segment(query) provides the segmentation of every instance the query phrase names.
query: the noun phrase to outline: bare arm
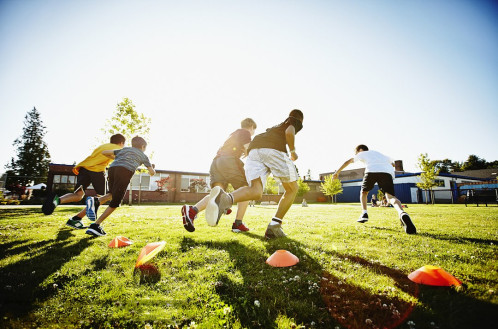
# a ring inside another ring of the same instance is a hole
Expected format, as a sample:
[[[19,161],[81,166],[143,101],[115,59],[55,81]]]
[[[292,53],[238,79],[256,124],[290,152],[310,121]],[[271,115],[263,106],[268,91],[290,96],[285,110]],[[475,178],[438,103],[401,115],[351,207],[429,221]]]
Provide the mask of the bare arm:
[[[148,171],[150,176],[154,176],[156,173],[155,169],[155,165],[153,164],[152,163],[151,167],[147,167]]]
[[[344,162],[342,166],[334,173],[333,178],[333,179],[337,179],[339,175],[340,172],[350,164],[354,162],[354,158],[352,158]]]
[[[101,152],[103,155],[111,159],[115,159],[114,150],[105,150]]]
[[[295,150],[295,144],[294,146],[295,138],[295,127],[291,125],[290,124],[285,131],[286,142],[289,148],[290,152],[290,157],[292,161],[296,161],[298,158],[298,156]]]

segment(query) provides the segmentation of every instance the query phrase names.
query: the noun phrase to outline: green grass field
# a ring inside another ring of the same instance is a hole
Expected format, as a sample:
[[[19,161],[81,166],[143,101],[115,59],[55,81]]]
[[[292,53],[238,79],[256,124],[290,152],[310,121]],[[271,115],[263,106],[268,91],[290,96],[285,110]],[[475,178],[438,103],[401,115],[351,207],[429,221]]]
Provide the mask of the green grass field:
[[[202,214],[196,221],[196,232],[186,232],[181,224],[180,206],[122,206],[104,223],[108,236],[93,239],[82,230],[73,230],[65,226],[65,221],[81,207],[59,206],[51,216],[44,216],[38,208],[0,208],[0,328],[312,328],[496,328],[498,316],[498,207],[467,207],[460,205],[409,205],[408,211],[417,227],[419,234],[412,236],[403,232],[393,208],[369,208],[370,221],[364,224],[355,223],[360,211],[359,205],[311,205],[307,208],[292,206],[283,225],[288,237],[266,242],[263,237],[266,226],[275,211],[275,206],[249,208],[244,222],[252,229],[248,234],[234,234],[230,230],[234,215],[224,216],[217,227],[208,227]],[[408,274],[425,265],[440,266],[463,282],[463,287],[434,287],[415,284],[407,278]],[[166,248],[151,261],[159,270],[159,274],[147,275],[132,271],[140,251],[148,242],[166,241]],[[300,258],[299,265],[287,268],[272,268],[264,261],[278,249],[286,249]],[[116,249],[108,247],[109,241],[120,234],[135,242],[132,246]]]

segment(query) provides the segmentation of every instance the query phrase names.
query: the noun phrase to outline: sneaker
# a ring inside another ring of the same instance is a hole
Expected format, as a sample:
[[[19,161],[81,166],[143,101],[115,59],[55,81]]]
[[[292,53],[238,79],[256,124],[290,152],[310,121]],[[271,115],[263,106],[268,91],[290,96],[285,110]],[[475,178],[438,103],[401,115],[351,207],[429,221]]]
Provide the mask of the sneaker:
[[[357,222],[362,223],[364,223],[368,221],[368,213],[363,213],[365,214],[362,214],[358,220],[357,221]]]
[[[409,234],[416,234],[416,228],[411,220],[411,219],[407,213],[405,212],[404,212],[400,214],[400,218],[401,224],[404,228],[406,233]]]
[[[271,225],[269,224],[265,233],[265,237],[266,239],[270,239],[282,237],[286,237],[286,235],[283,231],[280,224]]]
[[[87,216],[89,220],[94,221],[96,220],[98,207],[99,206],[98,201],[98,199],[94,197],[87,197],[86,200],[86,216]]]
[[[93,223],[92,223],[87,230],[86,233],[87,234],[94,236],[105,236],[106,234],[106,233],[100,225]]]
[[[45,215],[49,215],[52,214],[55,209],[60,202],[60,201],[59,197],[55,194],[50,194],[45,200],[43,205],[42,206],[42,211]]]
[[[250,229],[247,227],[246,227],[244,223],[242,223],[238,224],[238,225],[234,222],[232,226],[232,232],[236,233],[245,232],[249,231]]]
[[[184,205],[181,210],[182,215],[183,219],[183,224],[185,229],[190,232],[195,232],[194,221],[197,217],[197,213],[194,208],[194,207],[188,205]]]
[[[233,201],[231,196],[218,186],[216,186],[211,190],[206,210],[206,215],[205,213],[206,220],[210,226],[216,226],[220,219],[222,214],[227,213],[232,206]]]
[[[66,223],[67,226],[77,229],[82,229],[86,228],[82,222],[81,218],[77,217],[78,216],[73,216],[73,217],[69,219]]]

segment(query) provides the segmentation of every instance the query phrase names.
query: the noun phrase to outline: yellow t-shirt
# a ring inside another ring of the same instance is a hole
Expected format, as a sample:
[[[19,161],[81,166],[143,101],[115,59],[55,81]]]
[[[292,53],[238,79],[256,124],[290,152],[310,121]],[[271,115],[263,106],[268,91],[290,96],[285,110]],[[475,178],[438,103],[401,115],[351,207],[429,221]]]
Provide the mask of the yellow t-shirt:
[[[73,169],[74,174],[79,174],[79,168],[82,167],[90,171],[97,172],[104,172],[106,168],[113,160],[103,155],[102,156],[102,151],[107,150],[114,150],[123,148],[119,145],[111,143],[107,143],[100,146],[95,149],[90,156],[89,156],[84,160],[76,165]]]

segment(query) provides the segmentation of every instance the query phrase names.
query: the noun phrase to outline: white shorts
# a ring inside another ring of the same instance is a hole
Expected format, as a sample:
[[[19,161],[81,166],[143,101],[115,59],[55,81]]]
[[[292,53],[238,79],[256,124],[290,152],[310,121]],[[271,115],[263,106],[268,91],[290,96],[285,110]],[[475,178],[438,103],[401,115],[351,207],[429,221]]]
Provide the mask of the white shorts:
[[[264,148],[259,149],[254,149],[250,151],[245,164],[245,172],[248,183],[251,184],[252,180],[260,178],[264,187],[267,175],[271,173],[276,178],[284,183],[293,182],[298,180],[298,176],[296,168],[292,160],[288,157],[286,153],[274,149]]]

